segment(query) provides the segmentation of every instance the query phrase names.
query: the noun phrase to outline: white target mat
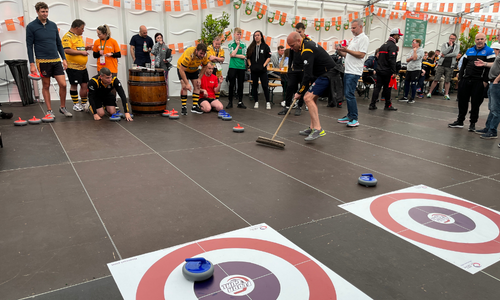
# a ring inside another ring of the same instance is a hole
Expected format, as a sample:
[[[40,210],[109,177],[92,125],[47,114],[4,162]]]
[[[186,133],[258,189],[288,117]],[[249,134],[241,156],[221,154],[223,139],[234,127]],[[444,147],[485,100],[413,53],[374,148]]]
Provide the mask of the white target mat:
[[[152,300],[161,299],[177,299],[181,300],[200,299],[212,300],[227,299],[281,300],[332,299],[358,300],[371,299],[362,292],[264,223],[224,234],[130,258],[107,264],[124,299]],[[214,276],[205,282],[195,283],[186,280],[182,274],[184,259],[193,257],[203,257],[214,263]]]
[[[499,261],[500,257],[500,214],[496,211],[472,202],[423,185],[419,185],[389,193],[340,205],[344,209],[443,259],[473,274]]]

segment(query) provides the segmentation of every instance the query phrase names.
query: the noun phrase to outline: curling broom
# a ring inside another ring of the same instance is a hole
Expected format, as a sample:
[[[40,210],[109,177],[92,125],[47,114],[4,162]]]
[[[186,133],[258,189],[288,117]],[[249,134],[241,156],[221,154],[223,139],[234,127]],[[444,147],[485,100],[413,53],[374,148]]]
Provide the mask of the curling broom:
[[[297,100],[298,99],[294,99],[293,103],[290,106],[285,116],[276,131],[271,139],[259,136],[256,142],[259,143],[271,146],[280,148],[284,148],[285,147],[285,143],[283,142],[274,140],[275,137],[286,119]]]

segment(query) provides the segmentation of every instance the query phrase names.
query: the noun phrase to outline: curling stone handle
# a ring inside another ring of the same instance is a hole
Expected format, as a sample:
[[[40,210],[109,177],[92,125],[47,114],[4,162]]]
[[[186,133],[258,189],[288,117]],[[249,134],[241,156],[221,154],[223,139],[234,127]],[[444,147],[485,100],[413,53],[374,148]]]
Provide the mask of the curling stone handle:
[[[199,262],[203,264],[205,264],[207,262],[206,259],[202,258],[188,258],[184,260],[187,262]]]
[[[370,173],[364,173],[366,174],[361,174],[361,176],[368,176],[372,177],[374,176]]]

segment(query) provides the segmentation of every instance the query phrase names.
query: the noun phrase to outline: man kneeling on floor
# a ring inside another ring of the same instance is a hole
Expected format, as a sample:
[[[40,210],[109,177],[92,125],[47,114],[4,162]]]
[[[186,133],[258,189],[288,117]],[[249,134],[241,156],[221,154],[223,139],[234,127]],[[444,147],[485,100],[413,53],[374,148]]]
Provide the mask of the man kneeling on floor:
[[[222,110],[223,106],[221,102],[216,98],[216,93],[219,93],[221,85],[223,81],[223,77],[222,75],[218,78],[213,74],[214,64],[210,62],[208,64],[205,72],[201,79],[200,94],[202,97],[200,100],[200,106],[202,111],[206,113],[211,112],[212,108],[218,111]]]
[[[127,121],[134,121],[131,117],[128,102],[122,86],[118,78],[112,76],[111,71],[105,67],[100,70],[98,75],[95,76],[89,81],[88,86],[89,91],[88,96],[90,105],[88,110],[93,114],[94,120],[100,120],[105,115],[104,106],[106,106],[106,111],[110,114],[116,113],[116,97],[114,91],[120,96],[125,112],[125,117]]]

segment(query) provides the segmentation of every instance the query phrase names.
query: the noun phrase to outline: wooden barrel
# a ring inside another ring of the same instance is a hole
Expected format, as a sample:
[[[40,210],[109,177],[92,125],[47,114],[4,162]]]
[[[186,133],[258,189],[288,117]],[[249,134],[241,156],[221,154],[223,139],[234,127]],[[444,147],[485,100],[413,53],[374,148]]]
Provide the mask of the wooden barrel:
[[[164,69],[157,69],[153,71],[142,69],[129,69],[129,76],[128,84],[129,94],[129,98],[132,110],[135,114],[159,114],[163,112],[166,106],[168,91],[168,86],[165,81],[164,73]]]

